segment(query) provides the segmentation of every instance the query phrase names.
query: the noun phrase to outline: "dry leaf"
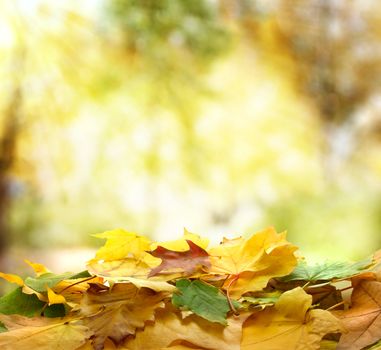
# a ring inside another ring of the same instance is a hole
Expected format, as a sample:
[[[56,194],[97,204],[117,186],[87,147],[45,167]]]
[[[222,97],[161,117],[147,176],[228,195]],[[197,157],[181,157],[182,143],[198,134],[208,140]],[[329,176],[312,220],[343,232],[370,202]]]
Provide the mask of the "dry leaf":
[[[163,300],[167,295],[163,293],[156,293],[146,288],[138,289],[132,284],[117,284],[109,291],[95,294],[91,293],[87,293],[84,297],[79,307],[81,315],[86,317],[83,321],[95,334],[93,344],[95,349],[102,349],[103,344],[107,337],[111,339],[117,344],[121,342],[127,335],[135,333],[136,328],[144,326],[145,321],[154,320],[154,312],[156,309],[164,306]]]
[[[184,251],[175,251],[159,246],[154,250],[149,253],[156,258],[161,258],[161,264],[150,271],[148,278],[159,274],[160,273],[169,273],[184,272],[188,276],[202,267],[210,267],[209,255],[206,251],[194,243],[190,239],[186,241],[190,249]]]
[[[131,350],[155,350],[168,347],[174,342],[182,340],[204,349],[233,350],[240,350],[241,329],[243,321],[249,316],[245,314],[227,320],[229,325],[225,327],[217,323],[211,323],[202,318],[195,315],[182,319],[180,314],[176,312],[171,308],[157,310],[154,323],[148,323],[142,331],[137,331],[135,338],[126,341],[125,346]]]
[[[78,321],[74,321],[63,319],[45,319],[39,323],[36,319],[11,316],[0,315],[0,321],[3,322],[9,331],[0,333],[0,348],[3,350],[29,350],[33,349],[44,350],[74,350],[81,346],[93,334],[88,327],[81,325]]]
[[[224,284],[224,288],[229,289],[231,296],[238,297],[248,291],[252,291],[261,290],[267,283],[270,278],[285,275],[291,272],[296,265],[297,261],[294,253],[297,248],[286,241],[286,237],[285,233],[278,234],[272,227],[268,229],[257,233],[246,239],[241,238],[230,240],[225,239],[223,243],[216,247],[209,250],[211,264],[210,273],[217,274],[227,274],[229,277]]]
[[[339,311],[335,312],[335,315],[340,318],[345,328],[348,332],[343,334],[340,339],[337,349],[340,350],[354,350],[361,349],[378,341],[381,337],[381,282],[373,281],[363,281],[354,288],[351,299],[352,303],[351,308],[346,311]]]
[[[254,314],[244,323],[241,350],[254,350],[258,349],[265,350],[319,350],[322,337],[328,333],[340,332],[341,328],[339,322],[330,312],[323,310],[308,310],[312,302],[312,297],[304,292],[302,288],[299,287],[283,293],[273,308],[267,308],[259,312]]]

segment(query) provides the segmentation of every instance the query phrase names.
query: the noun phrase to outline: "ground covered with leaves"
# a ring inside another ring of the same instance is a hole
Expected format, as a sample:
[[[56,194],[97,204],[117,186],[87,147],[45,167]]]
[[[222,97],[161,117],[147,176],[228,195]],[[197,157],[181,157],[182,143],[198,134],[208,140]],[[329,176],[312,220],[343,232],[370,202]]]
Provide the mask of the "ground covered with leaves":
[[[180,240],[158,243],[120,229],[95,235],[107,240],[88,264],[86,270],[79,273],[54,274],[42,265],[28,261],[36,276],[23,279],[16,275],[0,273],[1,277],[18,286],[14,291],[0,298],[0,348],[6,350],[40,349],[85,350],[96,349],[156,350],[215,349],[221,350],[348,349],[381,349],[381,251],[358,263],[328,262],[311,266],[297,253],[297,247],[286,241],[286,235],[270,228],[246,238],[224,239],[218,246],[208,248],[208,240],[186,231]]]

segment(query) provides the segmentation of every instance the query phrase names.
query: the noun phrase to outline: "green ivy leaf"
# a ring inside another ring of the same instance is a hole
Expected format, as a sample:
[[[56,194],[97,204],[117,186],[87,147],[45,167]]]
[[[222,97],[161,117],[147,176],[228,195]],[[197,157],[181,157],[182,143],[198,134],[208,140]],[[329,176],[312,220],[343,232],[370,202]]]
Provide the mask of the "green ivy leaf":
[[[368,258],[356,263],[340,262],[328,262],[321,264],[317,264],[313,266],[309,266],[303,261],[299,263],[291,274],[280,279],[281,281],[286,282],[301,280],[306,281],[319,281],[335,279],[346,278],[350,277],[357,274],[361,272],[372,264],[372,258]]]
[[[47,273],[41,275],[37,277],[27,277],[24,282],[27,286],[40,293],[46,292],[46,286],[52,288],[60,282],[64,280],[91,277],[87,270],[76,274],[69,272],[61,274]]]
[[[182,279],[176,282],[176,286],[181,293],[172,295],[172,302],[174,306],[189,310],[211,322],[217,322],[227,326],[227,313],[230,309],[226,296],[220,292],[218,288],[197,280],[191,281],[186,279]]]
[[[22,293],[22,287],[20,287],[0,298],[0,313],[8,315],[13,314],[17,314],[29,317],[40,315],[45,305],[45,303],[39,300],[35,294],[30,295]]]

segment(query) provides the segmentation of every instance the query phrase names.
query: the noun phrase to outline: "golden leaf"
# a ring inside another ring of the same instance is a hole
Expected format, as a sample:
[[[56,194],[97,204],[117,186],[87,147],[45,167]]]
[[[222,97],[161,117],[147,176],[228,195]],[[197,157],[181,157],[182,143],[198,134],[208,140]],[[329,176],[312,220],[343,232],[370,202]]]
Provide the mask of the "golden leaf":
[[[3,322],[9,331],[0,333],[0,348],[3,350],[28,350],[32,349],[45,350],[74,350],[84,344],[93,333],[86,327],[82,325],[77,321],[73,321],[69,319],[37,319],[18,316],[12,316],[0,315],[0,321]]]
[[[111,339],[116,343],[120,343],[127,335],[135,333],[136,328],[140,327],[144,327],[145,321],[154,320],[154,312],[156,309],[164,306],[163,299],[169,294],[161,293],[155,293],[149,289],[143,288],[139,289],[132,284],[128,283],[116,284],[111,290],[97,294],[88,292],[84,297],[79,307],[80,314],[86,317],[83,321],[95,334],[93,345],[95,349],[102,349],[103,344],[107,337]]]
[[[243,325],[243,331],[241,347],[242,350],[254,350],[258,349],[265,350],[316,350],[320,349],[320,343],[323,336],[329,333],[340,332],[341,328],[339,320],[334,317],[329,311],[319,309],[308,311],[312,301],[312,297],[304,292],[302,288],[299,287],[282,294],[274,307],[265,309],[252,315]]]
[[[270,228],[252,235],[248,240],[241,237],[231,240],[226,239],[218,246],[209,250],[211,264],[210,273],[230,275],[228,279],[225,281],[224,288],[229,290],[230,294],[235,297],[239,297],[244,293],[248,291],[255,291],[260,290],[265,287],[270,278],[282,276],[291,272],[296,265],[297,261],[294,253],[297,248],[286,241],[286,234],[282,233],[278,234],[273,228]]]
[[[135,338],[126,340],[125,346],[131,350],[155,350],[170,347],[174,341],[186,341],[197,347],[205,349],[232,350],[240,350],[241,329],[243,321],[249,316],[246,314],[235,317],[228,320],[228,326],[225,327],[217,323],[211,323],[195,315],[191,315],[183,319],[179,313],[169,307],[165,309],[159,309],[156,311],[155,322],[149,323],[145,326],[144,330],[137,331]]]

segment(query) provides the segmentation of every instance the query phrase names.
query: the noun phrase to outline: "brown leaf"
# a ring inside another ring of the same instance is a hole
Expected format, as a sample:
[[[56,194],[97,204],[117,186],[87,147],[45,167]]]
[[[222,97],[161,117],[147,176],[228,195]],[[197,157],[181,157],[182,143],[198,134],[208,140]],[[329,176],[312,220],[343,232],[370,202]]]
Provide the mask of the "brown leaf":
[[[240,350],[240,344],[242,324],[249,314],[245,314],[228,319],[228,326],[225,327],[217,323],[211,323],[204,319],[195,315],[191,315],[182,320],[181,315],[169,307],[165,309],[158,309],[155,318],[155,322],[150,323],[145,326],[144,330],[137,331],[135,338],[127,340],[125,344],[126,348],[132,350],[153,350],[164,349],[182,341],[190,342],[196,348],[226,350]]]
[[[185,271],[187,275],[190,275],[201,267],[201,266],[210,267],[209,255],[205,250],[194,243],[190,240],[186,240],[190,250],[184,251],[175,251],[159,246],[154,250],[149,253],[153,256],[162,259],[162,261],[160,265],[152,269],[149,274],[148,277],[154,276],[160,273],[170,273],[182,271]]]
[[[83,321],[95,334],[93,343],[94,349],[102,349],[104,343],[107,337],[111,339],[118,345],[127,335],[135,333],[136,328],[144,326],[145,321],[150,320],[154,320],[154,312],[156,309],[164,306],[162,300],[168,295],[164,293],[156,293],[149,289],[145,288],[138,289],[132,284],[116,284],[112,290],[96,294],[88,292],[83,299],[80,306],[80,314],[87,317]]]
[[[364,281],[354,288],[351,299],[352,305],[348,311],[338,311],[333,313],[340,318],[344,326],[348,332],[342,335],[338,345],[337,350],[354,350],[361,349],[377,341],[381,338],[381,283],[376,281]]]

